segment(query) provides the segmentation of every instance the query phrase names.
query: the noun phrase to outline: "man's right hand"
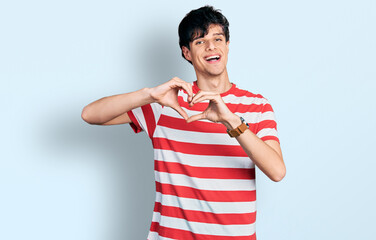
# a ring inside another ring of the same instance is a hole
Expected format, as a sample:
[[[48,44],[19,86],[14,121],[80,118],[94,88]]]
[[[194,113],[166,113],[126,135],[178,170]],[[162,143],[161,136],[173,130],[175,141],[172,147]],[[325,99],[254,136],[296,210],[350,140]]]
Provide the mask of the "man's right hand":
[[[188,115],[181,107],[178,102],[178,91],[183,88],[188,94],[187,100],[189,104],[193,97],[192,85],[184,81],[177,77],[175,77],[167,82],[155,87],[150,89],[150,95],[154,102],[157,102],[162,105],[173,108],[175,110],[186,120],[188,119]]]
[[[177,111],[184,119],[188,120],[188,115],[180,106],[178,102],[178,91],[183,88],[188,94],[188,100],[189,104],[193,97],[192,85],[176,77],[167,82],[156,87],[152,88],[144,88],[134,92],[121,94],[105,97],[95,101],[84,107],[81,115],[82,119],[90,124],[105,125],[109,125],[129,123],[131,122],[127,112],[135,108],[154,102],[156,102],[164,106],[170,107]]]

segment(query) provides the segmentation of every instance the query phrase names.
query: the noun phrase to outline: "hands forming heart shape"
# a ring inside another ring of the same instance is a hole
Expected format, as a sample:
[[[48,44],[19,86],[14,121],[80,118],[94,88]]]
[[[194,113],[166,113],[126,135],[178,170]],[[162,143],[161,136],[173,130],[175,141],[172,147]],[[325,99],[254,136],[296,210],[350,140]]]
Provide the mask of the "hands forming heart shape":
[[[234,115],[228,108],[224,102],[220,94],[211,92],[204,91],[200,91],[195,95],[193,97],[192,85],[180,79],[181,78],[174,77],[169,81],[156,87],[151,89],[151,96],[153,100],[164,106],[170,107],[177,111],[188,123],[202,119],[206,119],[215,122],[225,123]],[[197,103],[207,100],[209,100],[209,104],[207,108],[201,113],[188,117],[187,113],[182,109],[178,102],[178,90],[183,89],[188,93],[187,101],[190,107]]]

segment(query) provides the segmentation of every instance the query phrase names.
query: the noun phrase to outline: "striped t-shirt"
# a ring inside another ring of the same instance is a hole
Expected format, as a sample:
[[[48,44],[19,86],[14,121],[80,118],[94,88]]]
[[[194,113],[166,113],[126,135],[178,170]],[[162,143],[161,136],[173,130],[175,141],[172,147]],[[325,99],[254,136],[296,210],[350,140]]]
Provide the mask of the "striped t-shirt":
[[[188,124],[173,108],[163,107],[157,103],[152,103],[132,110],[128,112],[132,121],[131,126],[136,133],[144,130],[152,140],[154,151],[154,162],[156,193],[155,205],[148,240],[180,239],[186,240],[256,240],[255,226],[256,212],[255,166],[235,138],[231,138],[227,133],[225,125],[207,120],[200,120]],[[272,107],[264,97],[238,88],[233,83],[231,89],[221,95],[228,108],[234,113],[244,118],[249,125],[251,131],[263,140],[278,140],[275,119]],[[205,110],[208,105],[208,101],[197,103],[192,107],[188,107],[186,91],[180,90],[178,94],[179,103],[189,116],[197,114]],[[199,90],[195,81],[192,88],[195,95]]]

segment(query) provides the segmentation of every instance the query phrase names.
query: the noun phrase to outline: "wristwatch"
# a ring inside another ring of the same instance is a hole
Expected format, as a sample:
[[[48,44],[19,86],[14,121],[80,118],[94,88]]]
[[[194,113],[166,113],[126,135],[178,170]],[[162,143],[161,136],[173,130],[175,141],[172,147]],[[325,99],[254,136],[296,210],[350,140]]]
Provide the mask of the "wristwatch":
[[[236,128],[231,130],[227,129],[227,133],[228,133],[230,137],[236,137],[242,134],[245,130],[249,128],[249,126],[244,119],[245,118],[240,117],[240,118],[242,122],[243,123]]]

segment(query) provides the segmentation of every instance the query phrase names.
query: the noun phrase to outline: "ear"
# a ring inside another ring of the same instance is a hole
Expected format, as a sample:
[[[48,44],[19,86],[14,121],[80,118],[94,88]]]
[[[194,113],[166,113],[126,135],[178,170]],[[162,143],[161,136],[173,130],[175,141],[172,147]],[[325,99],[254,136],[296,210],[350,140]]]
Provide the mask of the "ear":
[[[182,52],[186,60],[191,61],[192,59],[191,53],[189,49],[187,47],[183,46],[182,47]]]

